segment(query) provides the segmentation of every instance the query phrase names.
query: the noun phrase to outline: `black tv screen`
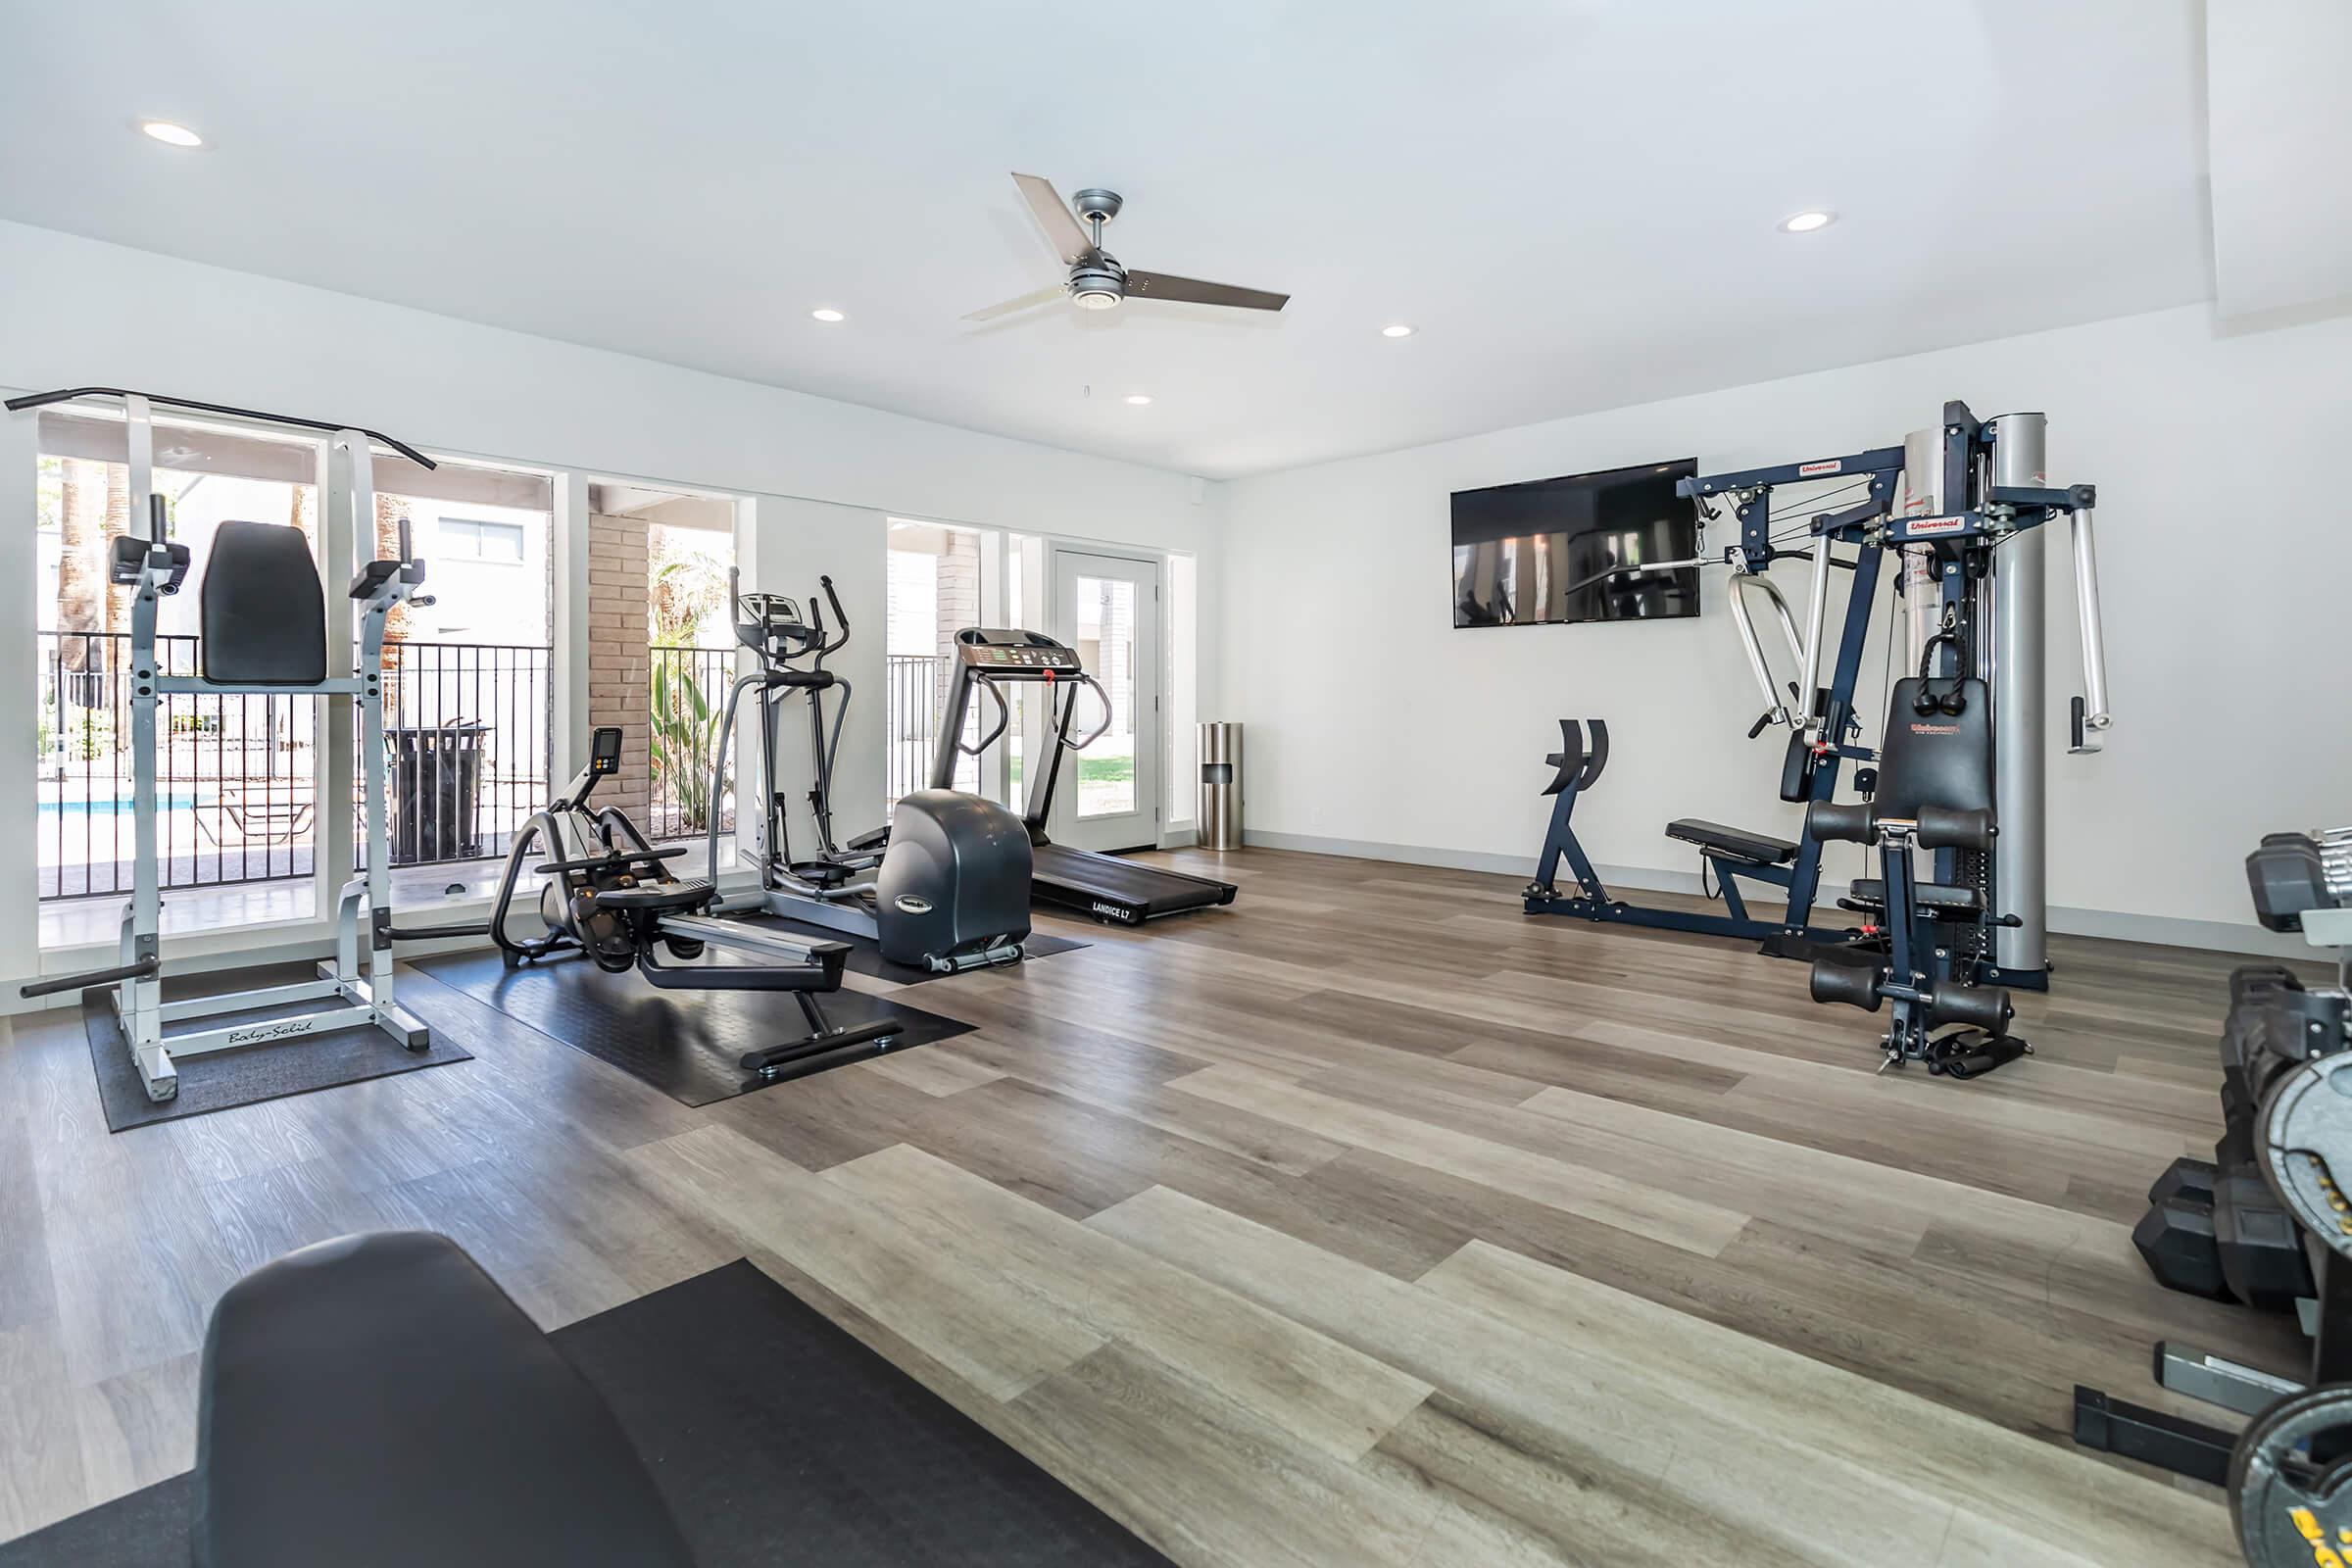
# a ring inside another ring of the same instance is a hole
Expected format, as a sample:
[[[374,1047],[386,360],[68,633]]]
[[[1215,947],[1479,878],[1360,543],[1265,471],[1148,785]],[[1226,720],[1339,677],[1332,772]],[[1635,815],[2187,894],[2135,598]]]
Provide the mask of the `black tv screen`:
[[[1452,493],[1451,500],[1453,609],[1456,627],[1631,620],[1695,616],[1699,609],[1698,568],[1691,566],[1655,567],[1652,563],[1689,562],[1697,552],[1697,520],[1693,502],[1675,493],[1675,481],[1697,472],[1692,459]]]

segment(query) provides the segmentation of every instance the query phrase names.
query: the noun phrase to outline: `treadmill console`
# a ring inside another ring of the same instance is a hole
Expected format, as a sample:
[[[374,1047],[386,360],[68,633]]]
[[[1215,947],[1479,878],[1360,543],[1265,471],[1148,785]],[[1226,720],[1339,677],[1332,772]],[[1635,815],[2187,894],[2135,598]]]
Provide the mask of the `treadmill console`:
[[[1084,671],[1077,652],[1043,633],[1017,629],[970,628],[957,633],[956,643],[960,660],[977,674],[1013,677],[1048,674],[1078,676]]]

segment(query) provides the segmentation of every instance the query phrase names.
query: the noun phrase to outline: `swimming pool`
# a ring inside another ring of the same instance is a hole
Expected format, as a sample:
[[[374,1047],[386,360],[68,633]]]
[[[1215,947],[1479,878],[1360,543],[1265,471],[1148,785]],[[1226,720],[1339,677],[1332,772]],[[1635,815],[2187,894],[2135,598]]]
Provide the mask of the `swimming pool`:
[[[45,815],[130,815],[134,808],[131,797],[126,794],[119,797],[64,800],[44,799],[38,808]],[[190,808],[200,803],[193,793],[159,795],[157,803],[159,812]]]

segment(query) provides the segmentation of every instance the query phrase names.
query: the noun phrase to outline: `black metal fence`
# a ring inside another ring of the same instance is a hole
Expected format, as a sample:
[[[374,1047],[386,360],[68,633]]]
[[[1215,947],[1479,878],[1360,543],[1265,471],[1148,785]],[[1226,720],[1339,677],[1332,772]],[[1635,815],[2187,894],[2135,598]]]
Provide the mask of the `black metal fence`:
[[[650,649],[650,789],[647,831],[655,842],[696,837],[707,832],[711,810],[716,808],[721,833],[731,832],[735,823],[732,765],[719,779],[716,802],[711,799],[711,761],[721,709],[735,673],[734,649],[655,644]],[[757,715],[738,714],[741,731],[757,735]]]
[[[447,863],[504,856],[513,836],[551,797],[552,718],[548,646],[401,641],[384,648],[384,695],[389,783],[387,827],[395,866]],[[355,864],[365,865],[365,826],[355,797]]]
[[[386,715],[396,761],[412,757],[405,783],[397,766],[390,809],[395,865],[503,855],[509,837],[547,797],[551,734],[547,647],[405,642],[386,649]],[[318,702],[300,694],[173,694],[158,706],[157,791],[160,879],[168,890],[308,877],[315,866]],[[40,632],[40,686],[37,770],[39,897],[47,900],[130,891],[134,849],[127,634]],[[471,732],[471,778],[452,779],[420,756],[460,726]],[[158,662],[166,674],[193,675],[199,667],[196,636],[159,637]]]
[[[942,699],[939,672],[942,661],[935,657],[891,655],[886,657],[886,803],[893,806],[901,797],[927,786]]]

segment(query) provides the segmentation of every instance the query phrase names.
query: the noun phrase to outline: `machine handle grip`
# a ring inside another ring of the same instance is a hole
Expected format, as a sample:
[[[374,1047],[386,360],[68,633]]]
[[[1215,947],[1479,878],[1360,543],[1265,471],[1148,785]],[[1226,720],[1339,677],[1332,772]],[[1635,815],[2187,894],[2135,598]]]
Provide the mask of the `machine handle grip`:
[[[850,639],[849,619],[828,574],[820,574],[820,586],[825,597],[830,603],[838,624],[838,634],[827,638],[821,612],[812,596],[810,603],[811,619],[817,635],[818,646],[814,651],[814,657],[819,662],[846,647]]]
[[[1745,590],[1751,585],[1760,586],[1776,609],[1791,647],[1801,655],[1802,645],[1778,589],[1758,576],[1743,572],[1733,575],[1726,600],[1753,679],[1766,703],[1764,725],[1794,723],[1788,710],[1782,703],[1769,668],[1745,600]],[[1761,726],[1750,735],[1761,733]]]
[[[2108,708],[2107,677],[2096,559],[2093,510],[2087,503],[2078,506],[2071,515],[2072,540],[2083,675],[2083,693],[2075,706],[2078,716],[2073,751],[2082,754],[2100,749],[2095,735],[2106,730],[2112,722]]]
[[[968,746],[958,739],[956,743],[958,751],[977,757],[1005,732],[1009,725],[1009,707],[994,682],[983,681],[976,684],[996,702],[999,712],[997,725]]]
[[[34,999],[64,992],[114,986],[125,981],[152,977],[160,971],[160,958],[150,957],[130,964],[50,978],[26,984],[20,988],[20,998]]]
[[[1099,681],[1090,674],[1080,672],[1074,679],[1095,692],[1102,706],[1102,721],[1082,740],[1073,740],[1069,734],[1070,721],[1074,718],[1075,693],[1065,706],[1058,727],[1060,742],[1072,751],[1083,751],[1107,731],[1115,715],[1110,697]]]
[[[412,941],[490,935],[489,921],[476,922],[420,927],[386,927],[386,935],[394,941]]]

